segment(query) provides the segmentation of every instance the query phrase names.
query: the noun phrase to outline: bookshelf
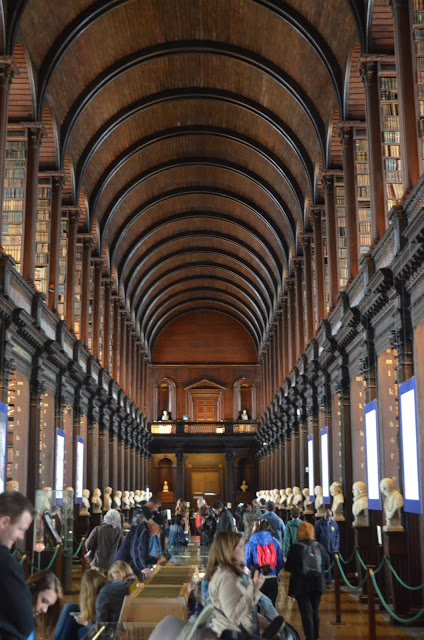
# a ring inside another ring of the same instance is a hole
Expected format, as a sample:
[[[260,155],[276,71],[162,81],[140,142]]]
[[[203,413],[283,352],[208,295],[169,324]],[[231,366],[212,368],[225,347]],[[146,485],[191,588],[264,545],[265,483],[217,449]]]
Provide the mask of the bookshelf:
[[[89,298],[88,321],[88,334],[87,345],[90,352],[92,354],[93,338],[93,316],[94,294],[94,287],[95,269],[93,264],[91,264],[89,270],[89,283],[90,281],[89,290]]]
[[[81,337],[81,312],[82,290],[82,280],[83,258],[83,244],[76,244],[75,261],[75,273],[74,296],[74,325],[73,330],[75,335],[79,340]]]
[[[67,215],[61,218],[60,246],[59,244],[59,266],[58,289],[58,313],[63,320],[65,316],[66,288],[67,260],[68,246],[69,222]]]
[[[335,206],[336,224],[337,235],[336,239],[337,247],[337,257],[339,284],[339,290],[343,289],[346,287],[348,280],[348,260],[347,249],[346,226],[345,203],[345,198],[344,181],[343,176],[336,175],[334,185]]]
[[[329,276],[328,251],[327,228],[327,218],[323,216],[321,223],[322,238],[323,260],[323,272],[324,294],[324,306],[325,314],[328,315],[330,310]]]
[[[413,0],[413,36],[415,52],[416,78],[417,79],[416,86],[419,128],[421,139],[421,156],[424,161],[424,0]]]
[[[100,298],[99,321],[99,334],[98,343],[99,353],[98,358],[103,367],[106,363],[103,362],[104,346],[104,318],[105,308],[104,310],[105,302],[105,290],[103,282],[101,280],[100,291]]]
[[[365,128],[354,128],[355,179],[356,201],[359,247],[359,253],[363,254],[368,252],[372,243],[372,229],[370,193],[370,180],[368,156],[368,142]]]
[[[38,185],[36,222],[36,248],[35,261],[34,284],[37,290],[47,295],[50,247],[50,225],[51,215],[52,195],[51,178],[45,177],[40,177]]]
[[[21,269],[24,212],[25,202],[25,191],[27,164],[27,142],[26,131],[22,130],[9,131],[6,146],[5,168],[4,176],[3,216],[1,234],[3,248],[6,254],[12,256],[16,263],[16,269],[19,273]]]
[[[15,432],[15,414],[17,406],[17,391],[16,386],[17,384],[15,371],[11,370],[8,385],[8,429],[7,448],[8,446],[7,455],[7,478],[14,478],[13,468],[14,460]]]
[[[399,110],[397,80],[395,70],[381,67],[379,74],[379,83],[381,118],[381,123],[383,150],[383,156],[385,191],[386,215],[403,195],[403,188],[401,158],[400,134]]]

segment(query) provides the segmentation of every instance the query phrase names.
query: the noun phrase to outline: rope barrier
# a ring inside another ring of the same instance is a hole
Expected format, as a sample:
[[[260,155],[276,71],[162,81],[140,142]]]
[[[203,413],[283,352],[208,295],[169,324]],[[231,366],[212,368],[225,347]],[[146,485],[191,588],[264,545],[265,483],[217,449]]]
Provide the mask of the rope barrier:
[[[355,552],[356,548],[355,548],[350,557],[346,560],[345,561],[339,551],[338,554],[339,558],[343,564],[347,564],[351,562],[353,559]]]
[[[388,556],[384,556],[384,559],[395,577],[402,586],[411,591],[416,591],[424,588],[424,583],[418,586],[413,587],[406,584],[400,577],[394,568]]]
[[[373,572],[370,569],[369,574],[376,593],[382,605],[392,618],[396,620],[397,622],[405,624],[410,624],[414,622],[424,616],[424,606],[414,617],[406,619],[399,617],[388,605],[385,601],[383,596],[379,588]]]
[[[60,546],[61,545],[57,545],[55,548],[53,555],[48,565],[45,569],[46,570],[50,570],[53,565],[56,559]]]
[[[324,571],[324,573],[329,573],[333,569],[335,561],[334,562],[334,557],[333,560],[332,560],[330,565],[329,568]]]
[[[65,553],[64,549],[62,552],[65,557],[74,559],[73,558],[77,557],[80,551],[82,546],[85,541],[85,537],[83,537],[80,542],[78,547],[74,554],[68,555],[70,554]]]
[[[24,563],[27,558],[26,554],[23,554],[19,562],[22,567]]]
[[[357,556],[362,567],[365,571],[368,571],[368,568],[364,562],[360,554],[358,547],[355,547],[354,550],[354,554],[355,552]]]
[[[347,587],[351,588],[352,590],[356,590],[360,589],[367,580],[368,578],[368,574],[366,573],[362,581],[356,586],[351,584],[347,579],[342,567],[337,553],[335,557],[337,564],[338,568],[341,576]]]

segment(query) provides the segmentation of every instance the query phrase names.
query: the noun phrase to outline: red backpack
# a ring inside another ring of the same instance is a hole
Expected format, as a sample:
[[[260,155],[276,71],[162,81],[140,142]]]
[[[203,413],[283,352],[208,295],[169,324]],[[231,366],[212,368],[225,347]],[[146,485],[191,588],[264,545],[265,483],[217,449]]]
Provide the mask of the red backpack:
[[[277,562],[277,556],[274,544],[271,540],[267,545],[262,546],[262,545],[257,544],[257,563],[259,566],[270,565],[271,569],[275,569]]]

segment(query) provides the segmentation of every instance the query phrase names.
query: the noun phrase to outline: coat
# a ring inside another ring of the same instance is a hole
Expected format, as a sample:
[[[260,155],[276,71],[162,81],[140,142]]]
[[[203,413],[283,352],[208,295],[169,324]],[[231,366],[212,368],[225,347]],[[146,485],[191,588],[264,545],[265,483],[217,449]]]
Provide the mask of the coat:
[[[34,622],[32,604],[32,599],[30,591],[26,584],[23,570],[20,564],[11,554],[9,549],[4,545],[0,545],[0,636],[1,640],[25,640],[31,633],[34,629]]]
[[[206,518],[200,529],[200,544],[203,546],[209,546],[212,544],[216,529],[217,524],[215,518],[212,516],[208,516],[210,517]]]
[[[252,607],[257,604],[261,596],[261,592],[251,584],[247,584],[241,576],[237,576],[228,570],[218,567],[209,583],[209,596],[211,601],[215,607],[223,612],[215,611],[214,615],[209,625],[219,637],[224,629],[230,629],[234,631],[240,631],[239,625],[242,624],[247,631],[252,632]]]
[[[339,550],[340,540],[340,534],[338,524],[333,520],[326,520],[324,517],[319,520],[315,526],[315,539],[319,542],[326,548],[328,552],[332,554]]]
[[[266,519],[271,525],[275,532],[275,537],[279,544],[281,548],[284,537],[285,525],[283,521],[274,511],[268,511],[261,516],[257,519]]]
[[[94,555],[92,559],[92,565],[100,569],[109,569],[112,564],[115,555],[122,542],[123,538],[122,532],[120,528],[116,528],[109,524],[104,523],[96,527],[93,530],[90,534],[85,544],[88,551],[94,551]]]
[[[283,543],[283,556],[286,557],[290,547],[294,544],[298,542],[297,531],[299,524],[300,526],[301,520],[298,518],[289,520],[286,524],[285,529]]]
[[[148,566],[150,558],[149,549],[150,538],[149,531],[146,523],[142,522],[141,524],[132,527],[129,533],[115,556],[114,561],[122,560],[129,563],[135,573],[138,577],[142,570]]]
[[[325,570],[329,568],[330,564],[330,560],[327,552],[321,543],[318,544],[322,557],[322,573],[318,576],[303,576],[301,572],[303,548],[303,544],[297,543],[290,547],[285,565],[285,570],[291,573],[289,586],[288,595],[295,598],[307,592],[314,592],[323,593],[325,590]],[[309,541],[303,541],[305,544]]]
[[[178,524],[171,524],[169,528],[168,541],[168,547],[184,546],[188,544],[188,540],[184,534],[184,530],[182,526]]]
[[[234,531],[234,520],[232,515],[230,511],[225,507],[223,507],[223,510],[219,516],[217,523],[216,532],[218,533],[224,531]]]
[[[284,561],[281,549],[278,543],[271,535],[270,531],[260,531],[252,534],[245,546],[245,564],[249,569],[254,564],[258,564],[257,551],[257,546],[264,546],[270,543],[274,546],[276,552],[277,560],[276,566],[269,575],[277,576],[284,565]]]

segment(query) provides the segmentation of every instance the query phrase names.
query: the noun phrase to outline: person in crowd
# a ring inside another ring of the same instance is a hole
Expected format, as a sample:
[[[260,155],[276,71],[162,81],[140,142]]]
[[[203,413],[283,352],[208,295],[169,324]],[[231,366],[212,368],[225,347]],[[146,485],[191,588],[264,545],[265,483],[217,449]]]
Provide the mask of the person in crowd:
[[[268,501],[266,504],[266,512],[259,517],[269,521],[275,533],[275,537],[278,543],[282,549],[285,527],[283,520],[275,513],[275,503],[272,501]]]
[[[233,531],[234,527],[234,519],[230,511],[224,505],[219,499],[212,504],[212,510],[214,513],[217,521],[216,534],[224,531]]]
[[[27,583],[29,589],[31,593],[33,611],[37,632],[44,637],[52,635],[58,621],[63,604],[63,589],[60,581],[54,573],[50,570],[40,570],[28,578]]]
[[[133,526],[115,556],[114,561],[122,560],[129,563],[134,573],[140,578],[142,573],[148,573],[148,564],[165,564],[167,560],[162,556],[157,560],[151,557],[149,551],[149,544],[151,536],[159,535],[163,526],[163,518],[160,513],[156,513],[148,520],[144,521],[137,525]]]
[[[170,525],[169,529],[168,540],[168,548],[171,552],[172,549],[176,550],[179,547],[188,545],[188,540],[185,535],[184,531],[185,521],[185,516],[182,514],[180,514],[175,516],[174,522]]]
[[[256,521],[261,514],[261,511],[258,505],[256,500],[251,503],[246,503],[243,514],[243,522],[244,526],[245,540],[248,540],[252,534],[253,527]]]
[[[129,588],[137,579],[133,572],[131,567],[125,562],[119,561],[111,565],[108,574],[109,581],[105,583],[98,593],[95,603],[96,615],[96,623],[109,622],[118,622],[124,599],[129,592]]]
[[[284,564],[281,548],[276,539],[271,536],[271,524],[266,519],[258,519],[253,526],[253,531],[245,547],[245,564],[251,571],[252,565],[258,565],[260,566],[269,565],[270,569],[270,573],[265,576],[265,580],[261,588],[262,593],[269,597],[275,607],[276,600],[278,593],[278,575]]]
[[[285,564],[285,570],[291,573],[290,578],[288,594],[296,599],[301,617],[306,640],[315,640],[319,638],[319,607],[321,596],[325,589],[325,570],[329,567],[330,561],[328,554],[325,548],[322,544],[318,543],[318,548],[321,555],[321,572],[317,575],[304,575],[303,570],[303,552],[305,544],[311,546],[314,539],[314,526],[304,520],[297,529],[298,542],[292,545],[288,551],[287,560]]]
[[[298,542],[297,534],[297,530],[299,526],[302,521],[300,517],[300,511],[298,507],[294,507],[290,512],[290,520],[286,523],[283,541],[283,551],[284,561],[286,560],[288,551],[290,547],[294,544]]]
[[[195,520],[196,534],[198,535],[200,534],[200,530],[202,523],[200,512],[201,507],[206,506],[209,510],[209,507],[206,502],[206,500],[202,497],[201,497],[197,499],[197,511]]]
[[[63,608],[52,640],[80,640],[87,634],[88,630],[94,623],[96,619],[96,599],[102,587],[107,583],[107,578],[97,570],[91,569],[84,572],[82,576],[79,599],[79,605],[75,603],[69,603]]]
[[[266,501],[264,498],[260,498],[259,503],[259,507],[261,511],[262,514],[266,513]]]
[[[211,514],[207,505],[204,505],[200,508],[199,513],[201,518],[200,537],[200,545],[207,547],[211,546],[216,530],[216,520]]]
[[[154,496],[151,496],[149,500],[135,509],[132,520],[131,525],[135,526],[152,518],[153,514],[157,513],[161,506],[160,500]]]
[[[224,531],[216,534],[210,552],[205,576],[208,583],[210,600],[215,607],[215,611],[209,626],[220,636],[225,629],[230,629],[239,633],[241,623],[248,633],[253,633],[254,623],[252,615],[253,607],[258,604],[261,596],[260,590],[264,582],[265,578],[259,571],[255,570],[253,578],[249,576],[247,581],[243,580],[244,546],[242,535],[238,532]]]
[[[11,554],[11,550],[14,544],[23,543],[25,533],[31,524],[35,512],[33,506],[27,498],[17,491],[0,493],[0,635],[0,639],[5,640],[24,640],[33,633],[34,627],[33,607],[31,593],[25,581],[24,573],[20,564]]]
[[[327,508],[323,517],[319,519],[315,526],[315,539],[325,547],[331,559],[334,558],[334,554],[339,551],[340,541],[340,533],[338,525],[336,521],[334,521],[333,512],[330,508]],[[334,565],[326,574],[326,586],[330,588],[333,586],[334,574]]]
[[[103,523],[93,529],[85,543],[87,550],[93,554],[91,568],[101,570],[107,571],[111,565],[119,547],[123,540],[121,521],[121,514],[115,509],[110,509],[104,514]]]
[[[190,515],[189,510],[186,505],[186,504],[182,498],[178,498],[176,505],[175,512],[175,516],[179,515],[183,515],[184,517],[184,532],[187,534],[189,531],[190,519]]]

